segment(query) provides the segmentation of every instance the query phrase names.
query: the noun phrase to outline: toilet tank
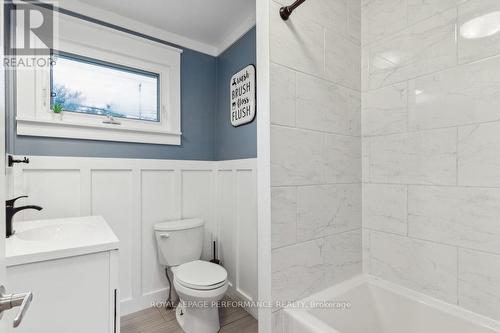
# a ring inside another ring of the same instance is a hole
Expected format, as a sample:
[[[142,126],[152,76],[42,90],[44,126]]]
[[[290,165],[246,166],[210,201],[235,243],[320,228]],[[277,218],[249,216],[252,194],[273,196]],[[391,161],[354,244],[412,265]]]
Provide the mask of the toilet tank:
[[[192,261],[200,259],[202,253],[204,230],[204,223],[202,219],[197,218],[193,219],[175,220],[158,223],[154,225],[154,231],[158,249],[159,263],[168,267],[177,266]]]

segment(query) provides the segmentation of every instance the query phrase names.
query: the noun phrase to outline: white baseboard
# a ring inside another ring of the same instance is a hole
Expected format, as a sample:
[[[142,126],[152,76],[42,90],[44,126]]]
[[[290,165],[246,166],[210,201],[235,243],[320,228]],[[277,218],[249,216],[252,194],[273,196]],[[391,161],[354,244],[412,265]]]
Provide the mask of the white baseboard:
[[[226,294],[227,296],[236,301],[248,302],[252,302],[252,300],[248,296],[237,290],[234,287],[230,286]],[[251,316],[258,320],[258,308],[254,306],[243,306],[244,310],[248,312]]]
[[[142,310],[152,307],[155,303],[164,302],[168,299],[168,288],[165,289],[161,290],[137,297],[132,299],[132,298],[121,301],[120,308],[121,312],[121,316],[123,316]]]

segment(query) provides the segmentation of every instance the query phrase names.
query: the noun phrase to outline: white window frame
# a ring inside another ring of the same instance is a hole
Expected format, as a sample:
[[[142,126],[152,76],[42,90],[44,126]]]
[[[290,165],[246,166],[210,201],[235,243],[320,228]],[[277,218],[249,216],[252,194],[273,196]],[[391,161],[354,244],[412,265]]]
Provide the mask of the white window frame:
[[[94,23],[70,16],[53,12],[57,19],[56,50],[121,66],[159,74],[159,109],[160,122],[145,121],[122,118],[115,118],[120,124],[104,124],[105,116],[63,111],[60,115],[51,111],[50,86],[50,67],[18,68],[16,72],[16,108],[17,134],[22,135],[129,142],[181,145],[180,78],[181,56],[182,50]]]

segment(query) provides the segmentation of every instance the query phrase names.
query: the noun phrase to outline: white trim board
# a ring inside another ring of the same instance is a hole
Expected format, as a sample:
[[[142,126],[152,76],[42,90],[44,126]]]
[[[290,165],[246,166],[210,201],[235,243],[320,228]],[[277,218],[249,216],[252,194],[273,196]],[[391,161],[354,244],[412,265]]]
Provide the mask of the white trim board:
[[[5,75],[0,76],[0,90],[2,93],[0,96],[0,135],[2,143],[0,147],[0,187],[3,191],[0,191],[0,202],[4,203],[7,198],[5,196],[6,192],[5,190],[9,185],[7,181],[6,172],[5,153],[6,147],[5,140],[6,136],[5,125],[5,118],[7,107],[7,103],[5,91],[6,86],[5,81]],[[0,219],[2,222],[0,225],[0,285],[3,285],[7,287],[7,292],[23,292],[21,291],[14,291],[10,288],[7,280],[5,262],[5,248],[6,244],[5,239],[5,233],[6,223],[2,223],[6,220],[5,213],[5,209],[2,209],[0,213]],[[4,53],[4,23],[0,27],[0,54],[3,59]],[[0,332],[7,332],[10,328],[8,328],[7,320],[0,320]],[[1,6],[0,11],[0,17],[4,18],[4,6]]]
[[[222,53],[255,25],[255,12],[246,20],[242,21],[241,25],[233,31],[230,31],[220,44],[216,45],[207,44],[199,41],[152,26],[148,24],[125,17],[106,10],[85,4],[77,0],[67,0],[60,3],[60,7],[78,14],[83,15],[121,27],[129,30],[174,44],[216,57]]]
[[[256,190],[256,159],[224,161],[195,161],[39,156],[30,156],[30,163],[9,168],[8,174],[11,179],[10,196],[29,195],[29,199],[22,199],[18,204],[35,203],[45,208],[41,211],[27,211],[17,214],[14,224],[27,220],[76,216],[103,215],[120,240],[120,279],[121,313],[125,315],[149,307],[152,301],[164,301],[168,291],[168,284],[164,275],[164,268],[158,263],[156,245],[152,230],[154,223],[172,219],[199,217],[205,220],[205,240],[202,258],[212,259],[212,238],[218,239],[219,256],[228,272],[228,279],[233,291],[243,300],[253,301],[257,299],[257,225]]]
[[[81,123],[56,120],[50,120],[25,117],[16,117],[17,126],[16,127],[18,135],[46,137],[71,138],[76,139],[105,141],[122,142],[129,142],[153,144],[159,144],[180,145],[182,133],[177,131],[145,130],[138,128],[126,128],[112,127],[113,125],[100,124],[86,125]]]
[[[271,260],[271,201],[270,140],[270,4],[269,0],[256,0],[257,52],[257,121],[257,167],[258,171],[257,178],[258,232],[258,266],[259,276],[258,281],[259,301],[268,302],[272,301],[271,286],[272,277]],[[268,307],[262,307],[258,309],[259,314],[258,331],[262,333],[268,333],[272,331],[272,309]]]

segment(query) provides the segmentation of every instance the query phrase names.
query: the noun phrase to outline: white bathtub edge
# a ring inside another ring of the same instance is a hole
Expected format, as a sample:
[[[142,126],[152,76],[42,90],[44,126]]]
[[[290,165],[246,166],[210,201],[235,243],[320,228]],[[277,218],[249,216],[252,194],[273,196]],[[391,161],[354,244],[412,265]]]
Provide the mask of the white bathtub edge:
[[[391,292],[427,305],[438,310],[463,319],[476,325],[484,327],[500,332],[500,322],[490,318],[458,306],[432,297],[374,276],[365,274],[361,274],[343,282],[313,294],[299,301],[304,302],[330,300],[348,291],[365,283],[387,290]],[[340,333],[310,314],[305,310],[299,310],[291,305],[284,308],[284,314],[292,317],[306,327],[316,329],[317,332]]]
[[[489,328],[500,332],[500,322],[493,319],[464,308],[452,303],[448,303],[444,301],[413,290],[368,274],[367,279],[370,284],[397,294],[416,300],[438,310],[463,319],[477,325]]]

